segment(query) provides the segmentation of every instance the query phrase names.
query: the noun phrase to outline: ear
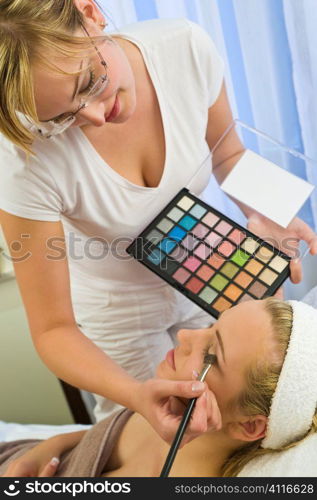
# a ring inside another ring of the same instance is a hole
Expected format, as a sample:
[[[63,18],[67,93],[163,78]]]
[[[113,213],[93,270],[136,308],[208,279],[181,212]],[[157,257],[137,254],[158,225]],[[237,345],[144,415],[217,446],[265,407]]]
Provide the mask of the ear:
[[[84,17],[85,21],[92,22],[98,25],[100,25],[103,21],[104,23],[104,17],[93,0],[73,0],[74,4],[79,11],[81,12]]]
[[[242,441],[250,442],[265,438],[266,433],[268,417],[261,415],[257,415],[255,416],[249,416],[241,418],[240,417],[239,421],[229,423],[227,429],[229,434],[231,438]]]

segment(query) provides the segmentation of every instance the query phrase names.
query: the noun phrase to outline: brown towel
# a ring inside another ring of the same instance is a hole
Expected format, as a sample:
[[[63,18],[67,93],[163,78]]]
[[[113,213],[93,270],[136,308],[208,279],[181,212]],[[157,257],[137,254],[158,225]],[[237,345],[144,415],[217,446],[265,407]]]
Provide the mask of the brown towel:
[[[112,452],[114,446],[125,424],[132,414],[130,410],[123,409],[96,424],[86,433],[76,447],[62,455],[60,464],[57,473],[55,477],[100,477],[101,473],[106,470],[106,466]],[[0,476],[4,474],[10,462],[22,455],[42,440],[17,440],[17,441],[2,443],[0,445]]]

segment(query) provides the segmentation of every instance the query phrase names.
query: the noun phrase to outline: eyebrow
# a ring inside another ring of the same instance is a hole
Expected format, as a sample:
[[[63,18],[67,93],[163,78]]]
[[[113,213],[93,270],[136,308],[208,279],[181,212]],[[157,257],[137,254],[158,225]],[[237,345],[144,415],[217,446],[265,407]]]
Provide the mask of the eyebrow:
[[[76,76],[75,85],[73,93],[71,97],[71,102],[73,102],[78,92],[79,80],[81,73]],[[64,114],[65,113],[60,113],[60,114],[49,119],[45,120],[41,120],[43,123],[51,121],[55,119]],[[83,69],[82,68],[84,59],[82,59],[80,65],[79,70]]]
[[[215,332],[219,343],[222,355],[224,362],[225,364],[225,356],[223,343],[222,338],[219,331],[217,329],[216,332]]]

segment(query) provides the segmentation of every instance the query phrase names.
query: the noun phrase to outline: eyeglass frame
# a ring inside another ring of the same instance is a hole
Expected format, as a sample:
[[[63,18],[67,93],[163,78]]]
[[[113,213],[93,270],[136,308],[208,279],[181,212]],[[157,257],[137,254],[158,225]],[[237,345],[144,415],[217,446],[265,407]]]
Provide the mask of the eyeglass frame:
[[[50,125],[52,129],[46,133],[37,127],[37,131],[44,137],[49,138],[62,132],[68,128],[75,120],[76,114],[82,109],[88,106],[89,102],[90,102],[89,97],[93,96],[93,91],[99,83],[109,82],[108,71],[108,66],[105,60],[100,52],[98,48],[92,39],[89,33],[83,24],[81,24],[82,29],[84,30],[90,40],[91,43],[94,47],[100,59],[100,63],[101,63],[105,70],[105,74],[99,76],[83,102],[79,105],[77,110],[73,112],[69,112],[69,116],[59,123],[54,120],[50,120],[47,122],[41,122]]]

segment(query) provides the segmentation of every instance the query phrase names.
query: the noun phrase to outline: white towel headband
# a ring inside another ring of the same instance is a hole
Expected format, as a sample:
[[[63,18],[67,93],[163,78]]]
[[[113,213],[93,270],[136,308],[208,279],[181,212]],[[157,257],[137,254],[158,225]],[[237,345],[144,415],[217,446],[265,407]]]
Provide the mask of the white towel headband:
[[[272,399],[266,437],[262,440],[261,447],[265,448],[278,449],[303,437],[310,429],[317,404],[317,310],[303,302],[293,301],[286,301],[293,309],[293,323],[289,343],[275,392]]]

